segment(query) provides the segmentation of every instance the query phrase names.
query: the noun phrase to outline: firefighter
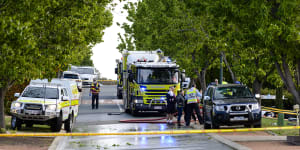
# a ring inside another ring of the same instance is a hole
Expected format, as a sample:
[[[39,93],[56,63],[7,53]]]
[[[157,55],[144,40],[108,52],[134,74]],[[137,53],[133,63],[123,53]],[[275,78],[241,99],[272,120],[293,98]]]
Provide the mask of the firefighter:
[[[187,101],[187,119],[186,126],[189,126],[190,124],[191,116],[194,111],[195,110],[198,120],[200,124],[203,124],[203,120],[200,114],[200,111],[198,103],[197,97],[202,97],[202,94],[196,89],[196,85],[194,84],[192,84],[190,89],[187,92],[185,96],[185,97]]]
[[[99,99],[100,86],[96,79],[94,79],[90,89],[90,91],[92,95],[92,109],[98,109]],[[96,100],[96,104],[95,106],[95,102]]]

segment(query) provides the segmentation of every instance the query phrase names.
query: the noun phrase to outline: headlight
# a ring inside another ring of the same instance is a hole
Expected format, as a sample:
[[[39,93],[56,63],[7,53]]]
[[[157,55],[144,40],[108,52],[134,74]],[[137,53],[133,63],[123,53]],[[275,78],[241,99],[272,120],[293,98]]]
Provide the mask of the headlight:
[[[252,104],[252,110],[260,109],[259,104],[257,102],[256,104]]]
[[[13,107],[18,108],[20,108],[22,105],[23,104],[19,102],[15,102],[14,104],[13,102]]]
[[[134,100],[134,103],[143,103],[143,100]]]
[[[56,109],[56,105],[47,105],[47,108],[45,109],[50,110],[55,110]]]
[[[215,106],[216,111],[225,111],[224,106]]]

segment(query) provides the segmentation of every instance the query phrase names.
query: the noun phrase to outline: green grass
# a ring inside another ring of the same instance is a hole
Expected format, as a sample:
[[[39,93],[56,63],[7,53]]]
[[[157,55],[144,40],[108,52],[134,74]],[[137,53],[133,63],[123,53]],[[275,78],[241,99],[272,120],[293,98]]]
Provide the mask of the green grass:
[[[26,127],[25,123],[24,125],[23,123],[21,130],[21,132],[30,132],[28,133],[35,132],[52,132],[50,128],[50,126],[46,125],[44,125],[34,124],[33,127]],[[10,132],[11,133],[15,133],[16,131],[17,130],[12,130],[11,127],[11,116],[5,116],[6,130]]]
[[[278,135],[287,136],[292,136],[299,135],[299,133],[300,129],[292,129],[290,130],[270,130],[274,133]],[[262,118],[262,127],[275,127],[279,126],[277,124],[277,119],[271,118]],[[297,124],[294,122],[290,122],[286,120],[284,120],[284,126],[292,126],[289,124]]]

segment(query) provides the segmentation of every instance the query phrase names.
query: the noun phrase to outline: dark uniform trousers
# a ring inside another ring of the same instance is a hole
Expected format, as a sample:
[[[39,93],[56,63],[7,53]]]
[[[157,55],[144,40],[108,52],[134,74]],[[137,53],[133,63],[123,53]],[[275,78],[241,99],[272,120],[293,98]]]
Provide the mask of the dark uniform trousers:
[[[203,124],[203,120],[200,114],[200,111],[198,103],[190,103],[192,104],[187,104],[187,119],[186,126],[189,126],[190,124],[191,117],[193,112],[195,112],[192,110],[195,110],[198,120],[200,124]]]
[[[97,110],[98,108],[99,101],[98,103],[99,99],[99,94],[98,93],[96,94],[92,94],[92,109],[96,108]],[[95,100],[96,102],[96,107],[95,104]]]

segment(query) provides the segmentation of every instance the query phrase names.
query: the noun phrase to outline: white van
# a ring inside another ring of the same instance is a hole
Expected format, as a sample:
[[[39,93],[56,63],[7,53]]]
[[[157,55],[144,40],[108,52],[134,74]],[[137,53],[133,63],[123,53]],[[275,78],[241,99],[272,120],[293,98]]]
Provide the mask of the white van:
[[[10,111],[12,116],[11,121],[11,125],[12,129],[21,129],[22,124],[25,124],[30,127],[34,124],[46,124],[51,126],[51,130],[56,132],[60,131],[63,123],[66,131],[71,132],[74,122],[78,114],[79,99],[80,97],[77,87],[77,85],[75,81],[60,79],[53,79],[50,83],[46,80],[32,80],[28,86],[24,90],[21,94],[16,92],[14,96],[19,98],[11,104],[11,109]]]
[[[69,71],[64,71],[63,74],[62,78],[64,79],[73,80],[77,83],[77,87],[80,93],[82,90],[82,81],[79,74],[75,72]]]

